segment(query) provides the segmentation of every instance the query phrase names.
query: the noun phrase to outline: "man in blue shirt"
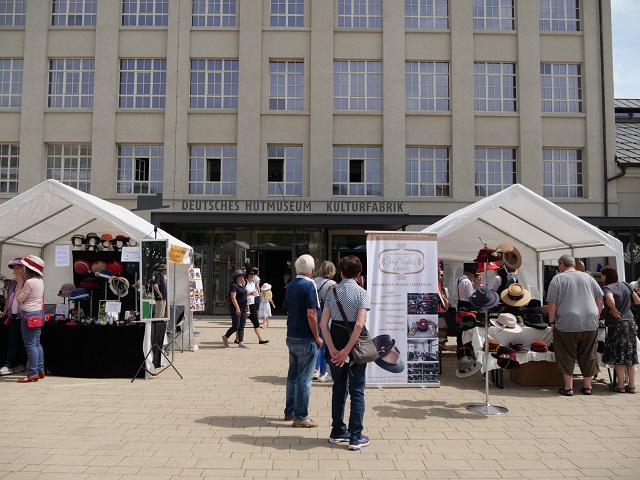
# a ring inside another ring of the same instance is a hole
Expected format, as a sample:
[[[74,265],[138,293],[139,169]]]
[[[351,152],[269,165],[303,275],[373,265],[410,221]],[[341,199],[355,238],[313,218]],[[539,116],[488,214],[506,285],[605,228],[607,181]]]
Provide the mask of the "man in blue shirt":
[[[314,258],[306,254],[299,257],[295,262],[296,278],[288,284],[283,305],[288,310],[287,321],[287,336],[286,341],[289,351],[289,366],[287,379],[286,392],[285,420],[293,420],[293,427],[313,428],[318,426],[317,422],[308,417],[308,407],[313,374],[318,350],[322,346],[323,341],[319,334],[318,321],[319,302],[315,285],[312,279],[315,269]]]

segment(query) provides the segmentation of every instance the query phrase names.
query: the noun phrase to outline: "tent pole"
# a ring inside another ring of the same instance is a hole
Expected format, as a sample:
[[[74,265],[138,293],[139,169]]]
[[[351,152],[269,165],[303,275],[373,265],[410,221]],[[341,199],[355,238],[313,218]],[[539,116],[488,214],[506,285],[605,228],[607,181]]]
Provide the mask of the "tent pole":
[[[176,263],[173,263],[173,274],[171,279],[172,281],[172,294],[171,298],[173,301],[172,307],[173,313],[172,331],[171,354],[171,359],[172,363],[174,362],[175,346],[176,324],[177,319],[176,314],[176,301],[175,297],[176,293]]]

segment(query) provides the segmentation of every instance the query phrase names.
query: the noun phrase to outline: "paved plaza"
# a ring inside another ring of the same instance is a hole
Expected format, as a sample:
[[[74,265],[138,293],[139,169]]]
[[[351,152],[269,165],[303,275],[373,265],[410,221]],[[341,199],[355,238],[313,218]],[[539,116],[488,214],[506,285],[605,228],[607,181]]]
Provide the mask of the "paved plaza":
[[[463,380],[455,378],[455,351],[445,352],[441,388],[366,389],[365,434],[371,437],[371,445],[359,452],[348,451],[345,445],[330,445],[327,440],[330,429],[330,383],[313,383],[309,415],[320,423],[319,429],[296,429],[282,419],[287,361],[285,319],[277,317],[263,334],[271,343],[259,346],[252,330],[245,332],[250,349],[224,348],[219,340],[229,323],[225,318],[198,318],[195,329],[200,331],[198,352],[176,353],[176,366],[185,378],[181,380],[171,368],[151,380],[66,378],[50,376],[36,384],[16,384],[17,375],[0,378],[0,396],[3,411],[0,421],[0,479],[120,480],[198,478],[385,478],[476,478],[640,478],[640,395],[610,393],[605,384],[595,383],[593,396],[580,395],[578,380],[575,397],[559,396],[556,387],[521,387],[506,379],[504,389],[490,388],[490,402],[510,409],[506,416],[488,417],[467,412],[466,405],[485,402],[484,382],[479,374]]]

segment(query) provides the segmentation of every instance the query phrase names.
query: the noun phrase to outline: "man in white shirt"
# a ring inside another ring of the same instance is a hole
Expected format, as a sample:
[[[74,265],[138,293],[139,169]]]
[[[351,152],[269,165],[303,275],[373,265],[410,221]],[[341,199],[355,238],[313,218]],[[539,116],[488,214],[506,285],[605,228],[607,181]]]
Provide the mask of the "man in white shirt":
[[[472,263],[466,263],[464,266],[464,275],[460,277],[457,281],[456,289],[458,300],[457,306],[459,311],[467,311],[472,309],[469,299],[474,291],[474,282],[477,270],[477,266]]]

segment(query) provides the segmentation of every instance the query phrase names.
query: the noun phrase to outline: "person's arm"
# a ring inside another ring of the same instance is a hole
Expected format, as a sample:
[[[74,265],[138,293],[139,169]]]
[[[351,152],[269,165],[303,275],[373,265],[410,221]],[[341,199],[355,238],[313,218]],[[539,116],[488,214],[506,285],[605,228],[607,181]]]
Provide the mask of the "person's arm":
[[[637,293],[633,292],[632,299],[633,304],[636,305],[640,304],[640,298]]]
[[[236,312],[237,313],[239,314],[240,312],[240,308],[236,297],[237,293],[235,290],[231,290],[230,295],[231,301],[234,306],[235,306]]]
[[[615,302],[614,296],[611,292],[607,292],[604,298],[606,304],[609,308],[609,313],[615,318],[620,318],[621,314],[616,307]],[[596,301],[597,303],[597,298]]]
[[[320,324],[320,328],[322,332],[326,345],[331,357],[336,353],[336,349],[331,336],[329,326],[329,321],[331,317],[331,313],[329,308],[325,307],[323,310]]]
[[[157,296],[158,295],[160,298],[160,300],[162,300],[164,299],[159,287],[158,283],[154,282],[153,288]]]
[[[557,306],[556,303],[551,302],[547,302],[547,311],[551,328],[555,328],[555,322]]]
[[[603,296],[601,296],[596,298],[596,302],[598,309],[598,316],[599,318],[603,308]]]
[[[320,348],[323,344],[323,340],[319,334],[319,329],[317,313],[317,309],[315,308],[307,308],[307,315],[308,323],[312,332],[314,336],[315,341]]]
[[[365,325],[367,309],[361,307],[358,312],[355,324],[348,342],[346,346],[341,350],[336,352],[336,354],[331,356],[332,358],[332,362],[338,366],[343,366],[351,351],[355,345]]]

